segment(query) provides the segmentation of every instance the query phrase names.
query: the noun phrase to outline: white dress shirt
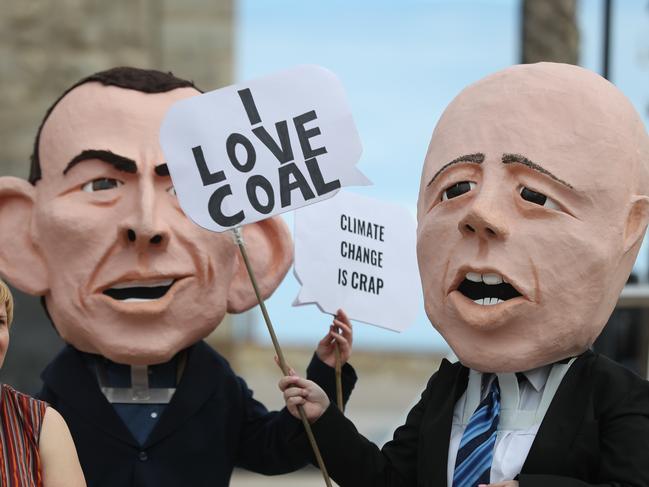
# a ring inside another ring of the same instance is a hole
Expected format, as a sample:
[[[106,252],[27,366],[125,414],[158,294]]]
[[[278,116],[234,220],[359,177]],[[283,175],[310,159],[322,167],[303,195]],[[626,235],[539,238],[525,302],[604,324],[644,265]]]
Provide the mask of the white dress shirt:
[[[501,391],[501,407],[490,477],[490,483],[496,483],[514,479],[520,472],[548,407],[563,377],[574,359],[566,364],[554,364],[523,372],[525,379],[519,382],[516,374],[497,374]],[[471,416],[489,389],[482,390],[482,373],[470,369],[467,389],[457,402],[454,409],[448,455],[447,479],[448,487],[452,487],[453,476],[458,449],[462,436]]]

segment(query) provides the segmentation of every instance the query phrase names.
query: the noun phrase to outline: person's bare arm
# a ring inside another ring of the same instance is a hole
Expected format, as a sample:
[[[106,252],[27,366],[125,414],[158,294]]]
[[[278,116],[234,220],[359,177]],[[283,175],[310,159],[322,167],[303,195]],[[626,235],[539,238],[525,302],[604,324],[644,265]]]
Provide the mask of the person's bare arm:
[[[74,443],[67,425],[61,415],[54,408],[48,407],[44,416],[39,443],[39,450],[41,459],[43,480],[44,487],[87,487],[80,465]]]

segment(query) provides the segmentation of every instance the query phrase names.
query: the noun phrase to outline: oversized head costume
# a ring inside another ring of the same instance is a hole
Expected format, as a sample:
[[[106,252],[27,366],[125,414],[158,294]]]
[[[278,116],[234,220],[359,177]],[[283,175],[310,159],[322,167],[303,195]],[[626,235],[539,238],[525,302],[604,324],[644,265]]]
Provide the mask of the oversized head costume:
[[[42,125],[34,149],[30,182],[10,177],[0,178],[0,273],[12,284],[30,294],[41,296],[61,338],[79,350],[98,354],[122,364],[154,364],[167,361],[178,352],[208,335],[222,320],[226,312],[240,312],[257,304],[250,282],[231,236],[205,231],[188,220],[179,208],[158,140],[159,127],[164,114],[175,101],[200,94],[191,83],[163,73],[125,68],[118,68],[86,78],[65,93],[49,111]],[[268,296],[280,283],[292,261],[292,246],[289,231],[279,217],[247,226],[243,231],[264,296]]]
[[[20,290],[41,297],[52,322],[67,345],[41,374],[44,384],[39,396],[59,411],[68,423],[76,444],[88,485],[158,487],[227,485],[235,464],[268,475],[298,470],[308,462],[308,448],[288,449],[287,441],[296,425],[286,412],[270,412],[254,398],[243,379],[237,376],[222,356],[200,341],[218,326],[227,312],[242,312],[258,303],[245,266],[231,234],[209,232],[193,223],[181,212],[159,142],[159,128],[164,115],[174,102],[200,94],[192,83],[161,72],[131,68],[115,68],[83,79],[65,92],[47,113],[36,138],[30,181],[0,176],[0,274]],[[292,261],[292,241],[282,218],[277,217],[244,226],[242,233],[262,297],[267,298],[281,282]],[[335,395],[334,370],[314,356],[308,372]],[[356,376],[347,364],[343,371],[343,388],[348,396]]]
[[[649,142],[643,122],[625,96],[607,80],[577,66],[543,63],[510,67],[467,87],[448,106],[436,127],[425,159],[418,203],[418,258],[428,317],[465,366],[484,372],[511,372],[528,370],[583,353],[593,343],[608,319],[631,270],[643,238],[649,213]]]

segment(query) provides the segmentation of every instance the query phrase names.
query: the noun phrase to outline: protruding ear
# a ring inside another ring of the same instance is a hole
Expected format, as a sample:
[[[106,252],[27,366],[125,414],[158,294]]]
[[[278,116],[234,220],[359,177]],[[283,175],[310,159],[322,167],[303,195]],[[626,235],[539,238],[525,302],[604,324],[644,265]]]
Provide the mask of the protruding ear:
[[[624,252],[627,252],[642,241],[649,221],[649,197],[645,196],[635,196],[632,201],[625,226],[624,243]]]
[[[281,217],[276,216],[262,221],[247,225],[243,227],[243,236],[248,257],[250,261],[263,299],[268,298],[279,285],[289,269],[293,259],[293,248],[291,236],[287,226]],[[240,251],[237,248],[237,267],[230,288],[228,299],[228,312],[237,313],[250,309],[258,303]]]
[[[24,180],[12,177],[0,177],[0,275],[4,276],[8,282],[24,292],[34,295],[44,295],[47,291],[47,272],[42,258],[33,242],[31,227],[35,196],[35,188],[31,184]]]

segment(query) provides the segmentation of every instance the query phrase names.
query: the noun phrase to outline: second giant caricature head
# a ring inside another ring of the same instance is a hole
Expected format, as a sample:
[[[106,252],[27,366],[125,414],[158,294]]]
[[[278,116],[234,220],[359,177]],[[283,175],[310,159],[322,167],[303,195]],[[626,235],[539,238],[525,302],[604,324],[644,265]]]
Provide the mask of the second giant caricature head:
[[[469,86],[452,101],[435,128],[424,165],[418,204],[418,258],[428,317],[465,365],[489,373],[527,370],[580,353],[592,344],[608,319],[635,260],[646,228],[649,211],[649,142],[643,123],[627,99],[612,84],[595,74],[575,66],[546,63],[511,67]]]

